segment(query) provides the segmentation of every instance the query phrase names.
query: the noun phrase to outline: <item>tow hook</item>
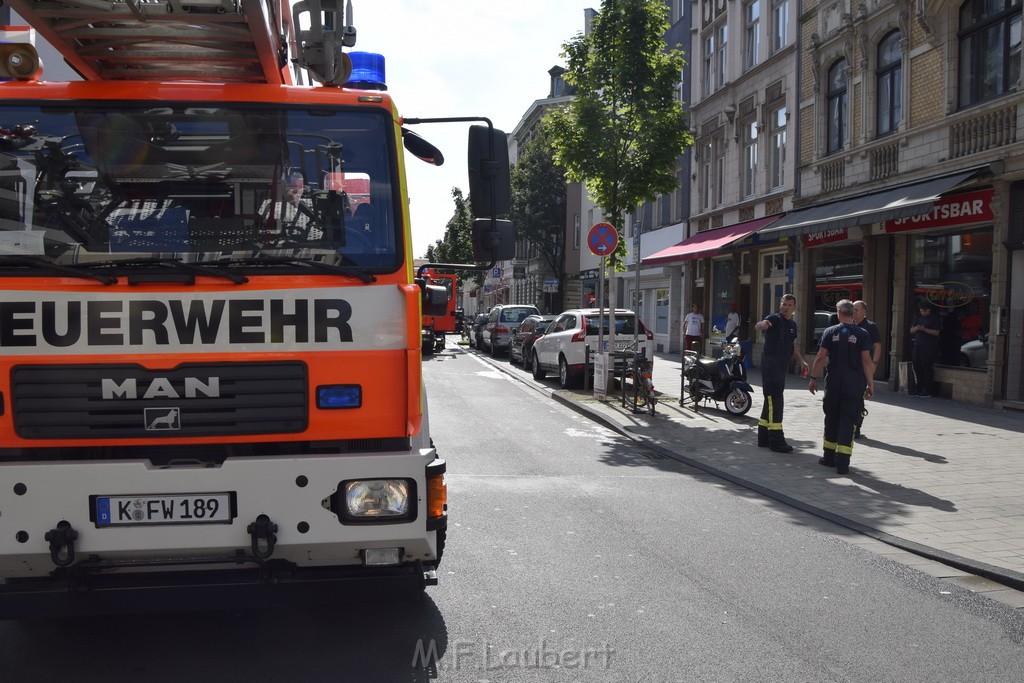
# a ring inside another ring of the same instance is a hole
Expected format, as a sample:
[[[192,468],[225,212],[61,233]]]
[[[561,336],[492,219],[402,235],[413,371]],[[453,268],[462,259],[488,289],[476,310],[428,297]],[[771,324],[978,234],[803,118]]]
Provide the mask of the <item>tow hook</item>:
[[[276,532],[278,528],[276,524],[272,523],[267,515],[262,514],[257,517],[255,522],[248,525],[247,532],[251,537],[251,548],[254,556],[260,559],[267,559],[272,555],[276,542]]]
[[[73,529],[68,521],[60,521],[55,528],[45,533],[44,539],[49,542],[50,553],[53,563],[59,567],[69,567],[74,561],[75,554],[74,543],[78,536],[78,532]]]

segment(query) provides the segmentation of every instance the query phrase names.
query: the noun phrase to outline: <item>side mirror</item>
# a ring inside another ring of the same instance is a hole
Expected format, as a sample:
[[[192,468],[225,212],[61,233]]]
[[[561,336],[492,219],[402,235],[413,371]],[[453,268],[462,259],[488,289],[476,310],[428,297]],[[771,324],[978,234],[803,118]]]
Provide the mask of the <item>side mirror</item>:
[[[511,207],[510,174],[508,155],[507,136],[503,131],[485,126],[475,125],[470,127],[468,142],[468,160],[471,210],[474,218],[495,217],[508,213]]]
[[[423,161],[438,166],[442,165],[444,161],[443,155],[438,148],[423,138],[407,128],[401,128],[404,149]]]
[[[515,255],[515,229],[510,221],[502,220],[478,219],[473,222],[471,233],[474,261],[499,261],[512,259]]]
[[[423,280],[417,278],[417,283],[421,287],[422,293],[422,315],[427,316],[442,316],[447,313],[448,301],[448,293],[446,288],[442,286],[428,284]]]

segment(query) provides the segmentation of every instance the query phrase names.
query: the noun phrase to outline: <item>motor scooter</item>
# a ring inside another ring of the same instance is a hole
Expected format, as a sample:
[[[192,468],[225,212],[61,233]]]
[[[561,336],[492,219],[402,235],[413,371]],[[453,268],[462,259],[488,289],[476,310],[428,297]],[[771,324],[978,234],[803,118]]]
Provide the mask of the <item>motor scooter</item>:
[[[696,351],[684,350],[683,379],[683,396],[680,400],[680,405],[692,404],[694,410],[698,410],[702,401],[724,402],[726,410],[731,414],[738,416],[746,414],[752,406],[752,387],[746,380],[746,371],[743,361],[743,354],[737,337],[733,336],[727,339],[723,345],[723,355],[719,358],[704,357]]]

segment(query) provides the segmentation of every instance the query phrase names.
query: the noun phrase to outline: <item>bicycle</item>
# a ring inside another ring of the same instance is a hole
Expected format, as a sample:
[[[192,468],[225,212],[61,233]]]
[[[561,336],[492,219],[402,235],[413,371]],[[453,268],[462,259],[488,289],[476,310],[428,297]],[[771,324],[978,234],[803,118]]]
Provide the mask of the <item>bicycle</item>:
[[[654,395],[654,388],[652,375],[653,367],[653,362],[642,353],[639,353],[635,350],[626,350],[623,357],[623,377],[622,388],[624,405],[628,404],[634,413],[648,411],[651,415],[655,414],[657,399]],[[627,390],[627,382],[630,388]]]

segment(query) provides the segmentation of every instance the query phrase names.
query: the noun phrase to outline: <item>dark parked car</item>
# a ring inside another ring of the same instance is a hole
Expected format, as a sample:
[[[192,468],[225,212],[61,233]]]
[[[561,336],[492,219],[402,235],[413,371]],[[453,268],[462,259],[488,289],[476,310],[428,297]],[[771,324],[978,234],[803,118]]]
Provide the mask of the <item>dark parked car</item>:
[[[527,365],[533,345],[537,338],[543,335],[547,327],[557,316],[551,315],[530,315],[513,331],[509,348],[509,361],[513,364],[520,363]]]
[[[482,338],[483,330],[488,321],[488,313],[480,313],[474,319],[469,332],[469,339],[470,345],[478,349],[482,349]]]

